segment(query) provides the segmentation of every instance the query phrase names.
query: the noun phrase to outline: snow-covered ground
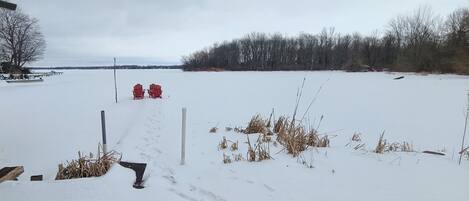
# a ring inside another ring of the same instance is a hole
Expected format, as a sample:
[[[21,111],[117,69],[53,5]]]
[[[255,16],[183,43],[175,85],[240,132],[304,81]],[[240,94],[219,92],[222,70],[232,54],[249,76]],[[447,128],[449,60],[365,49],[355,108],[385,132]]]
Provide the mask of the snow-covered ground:
[[[40,200],[48,201],[79,200],[369,200],[440,200],[469,201],[469,163],[467,159],[459,167],[457,161],[464,124],[464,112],[469,86],[469,77],[452,75],[415,75],[411,74],[322,72],[183,72],[176,70],[118,70],[118,104],[114,103],[113,71],[97,70],[93,71],[66,71],[63,75],[47,77],[43,83],[15,84],[0,83],[0,166],[24,165],[25,171],[18,181],[0,183],[0,200]],[[252,163],[245,161],[223,164],[223,154],[232,155],[230,150],[219,150],[217,146],[223,137],[240,143],[239,153],[246,154],[246,135],[225,131],[225,127],[245,126],[255,113],[268,117],[274,107],[276,115],[293,115],[297,90],[303,79],[307,78],[299,111],[301,115],[322,85],[318,98],[306,116],[313,125],[323,116],[319,131],[333,136],[330,148],[310,149],[302,154],[303,160],[314,168],[309,168],[277,147],[272,146],[273,160]],[[116,165],[104,177],[61,181],[54,180],[58,164],[77,157],[77,152],[95,152],[101,139],[100,110],[106,110],[108,147],[122,153],[122,160],[148,163],[144,189],[138,190],[131,187],[135,174],[129,170]],[[379,136],[384,130],[387,141],[411,141],[416,150],[444,150],[447,156],[394,152],[383,154],[372,153]],[[150,83],[160,83],[163,87],[163,99],[131,100],[131,88],[136,83],[142,83],[147,88]],[[188,121],[186,166],[179,165],[181,112],[182,106],[188,108]],[[366,150],[356,150],[345,146],[356,131],[361,133]],[[29,176],[43,173],[45,182],[29,182]],[[215,126],[221,129],[216,134],[207,132]],[[392,80],[399,75],[405,75],[404,79]]]

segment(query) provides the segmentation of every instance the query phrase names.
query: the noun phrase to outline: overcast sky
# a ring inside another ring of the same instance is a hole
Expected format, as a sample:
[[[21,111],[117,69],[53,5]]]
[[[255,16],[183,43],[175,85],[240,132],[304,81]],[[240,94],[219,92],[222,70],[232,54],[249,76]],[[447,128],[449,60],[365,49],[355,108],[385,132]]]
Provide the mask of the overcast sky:
[[[408,13],[423,5],[430,5],[434,12],[444,16],[458,7],[469,7],[469,0],[305,0],[232,0],[228,1],[214,0],[89,0],[9,0],[15,3],[25,12],[38,19],[47,43],[47,47],[44,59],[30,65],[39,66],[72,66],[95,65],[112,65],[112,57],[118,57],[118,64],[136,64],[140,65],[163,64],[179,64],[181,57],[216,42],[238,38],[250,32],[279,32],[292,36],[301,32],[318,33],[324,27],[333,27],[340,32],[358,32],[366,34],[378,29],[383,30],[389,20],[397,15]]]

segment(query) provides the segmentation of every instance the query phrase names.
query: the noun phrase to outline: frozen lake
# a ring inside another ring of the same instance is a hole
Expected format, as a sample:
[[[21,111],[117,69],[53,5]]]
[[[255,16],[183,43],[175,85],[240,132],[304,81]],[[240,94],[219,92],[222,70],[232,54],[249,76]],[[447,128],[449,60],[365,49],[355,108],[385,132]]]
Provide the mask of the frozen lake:
[[[243,199],[280,200],[309,200],[314,196],[328,200],[358,199],[363,200],[374,200],[379,194],[381,200],[464,200],[469,198],[469,192],[465,191],[469,172],[469,162],[457,167],[456,159],[464,127],[464,114],[469,86],[469,76],[445,75],[423,75],[396,73],[351,73],[326,71],[322,72],[184,72],[177,70],[121,70],[117,71],[118,83],[118,104],[114,102],[113,72],[109,70],[70,71],[58,76],[47,77],[43,83],[15,84],[0,83],[0,166],[25,165],[25,172],[17,183],[9,182],[0,185],[0,194],[12,200],[75,200],[74,194],[88,193],[90,197],[84,196],[85,200],[107,200],[119,195],[111,192],[99,194],[98,190],[118,179],[117,173],[125,170],[116,169],[113,175],[89,181],[97,188],[80,188],[77,192],[52,196],[45,193],[21,194],[26,190],[57,190],[84,185],[85,181],[69,184],[53,181],[59,163],[75,158],[78,151],[95,152],[101,139],[100,111],[105,109],[107,116],[108,147],[124,154],[122,159],[149,163],[147,174],[149,188],[144,189],[142,194],[134,191],[122,190],[123,197],[133,195],[151,200],[149,194],[158,193],[166,200],[182,199],[237,200]],[[318,131],[333,136],[330,149],[311,152],[315,167],[311,170],[303,167],[285,153],[274,155],[275,160],[254,164],[243,162],[226,165],[222,163],[222,153],[216,147],[222,136],[226,135],[238,139],[233,133],[208,134],[208,130],[215,125],[219,128],[245,126],[251,117],[258,113],[268,118],[273,108],[276,115],[293,115],[297,91],[304,78],[305,83],[298,113],[303,114],[320,87],[322,88],[306,116],[311,125],[318,125],[319,119],[324,116]],[[343,148],[354,132],[360,132],[368,150],[373,150],[379,136],[384,131],[388,141],[407,141],[412,143],[417,151],[430,150],[444,150],[448,155],[444,157],[425,156],[416,153],[386,154],[380,158],[371,153],[359,153]],[[180,144],[180,111],[183,106],[188,108],[188,168],[178,167]],[[140,82],[146,89],[150,83],[160,83],[163,89],[163,99],[132,100],[132,86]],[[44,174],[46,182],[34,186],[27,181],[32,174]],[[292,172],[284,167],[294,168],[294,176],[281,176],[282,172]],[[166,181],[168,177],[177,180],[176,184]],[[292,192],[296,190],[307,191],[304,195]],[[335,177],[330,175],[331,169],[338,172]],[[404,75],[405,79],[397,80],[392,79]],[[318,193],[309,188],[318,187]],[[305,186],[292,188],[298,183]],[[343,195],[333,195],[339,192]]]

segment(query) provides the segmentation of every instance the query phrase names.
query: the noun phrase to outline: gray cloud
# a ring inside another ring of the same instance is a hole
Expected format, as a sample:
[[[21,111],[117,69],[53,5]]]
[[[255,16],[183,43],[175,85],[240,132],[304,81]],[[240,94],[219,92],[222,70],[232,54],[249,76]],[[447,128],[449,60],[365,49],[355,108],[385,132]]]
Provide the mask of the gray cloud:
[[[382,30],[390,19],[396,15],[408,13],[422,5],[430,5],[436,13],[445,15],[458,7],[468,6],[467,0],[454,0],[450,1],[432,0],[398,0],[392,1],[380,0],[336,0],[332,1],[300,0],[283,1],[279,0],[232,0],[228,1],[214,0],[177,0],[173,1],[147,0],[39,0],[11,0],[19,5],[21,9],[39,20],[48,45],[44,59],[31,65],[50,66],[107,65],[112,63],[112,57],[118,57],[121,64],[178,64],[182,56],[216,42],[240,37],[249,32],[279,32],[294,36],[300,32],[317,33],[324,27],[334,26],[338,32],[352,32],[369,33],[377,29]]]

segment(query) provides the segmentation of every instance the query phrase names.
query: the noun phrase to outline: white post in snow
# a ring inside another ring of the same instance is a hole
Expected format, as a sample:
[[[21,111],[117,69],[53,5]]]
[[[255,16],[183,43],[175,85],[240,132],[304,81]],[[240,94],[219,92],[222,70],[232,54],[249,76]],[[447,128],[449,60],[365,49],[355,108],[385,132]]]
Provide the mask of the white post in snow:
[[[118,95],[117,92],[118,94],[117,90],[116,75],[116,58],[114,58],[114,67],[113,71],[114,75],[114,79],[115,93],[115,101],[117,104],[117,99]]]
[[[181,138],[181,160],[180,164],[183,165],[185,164],[185,147],[186,129],[186,112],[187,112],[186,108],[182,108],[182,121]]]

